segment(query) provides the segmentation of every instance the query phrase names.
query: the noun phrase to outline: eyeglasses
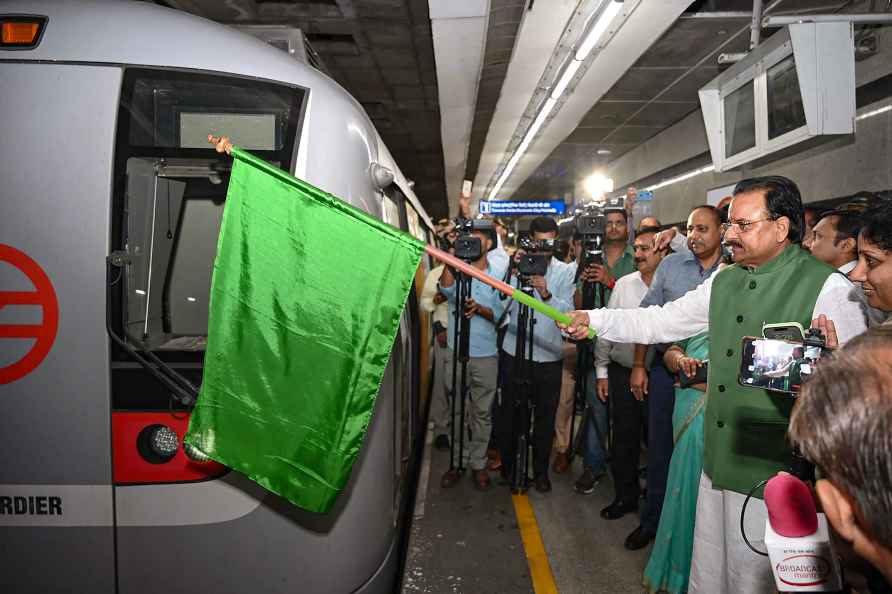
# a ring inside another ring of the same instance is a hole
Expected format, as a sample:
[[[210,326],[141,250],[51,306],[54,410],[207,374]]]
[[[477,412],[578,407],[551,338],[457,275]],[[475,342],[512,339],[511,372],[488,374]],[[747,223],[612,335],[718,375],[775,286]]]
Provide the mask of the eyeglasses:
[[[772,221],[777,220],[777,217],[767,217],[762,219],[758,219],[753,221],[735,221],[721,224],[722,229],[725,233],[733,227],[736,227],[741,234],[746,233],[751,227],[757,223],[765,221]]]

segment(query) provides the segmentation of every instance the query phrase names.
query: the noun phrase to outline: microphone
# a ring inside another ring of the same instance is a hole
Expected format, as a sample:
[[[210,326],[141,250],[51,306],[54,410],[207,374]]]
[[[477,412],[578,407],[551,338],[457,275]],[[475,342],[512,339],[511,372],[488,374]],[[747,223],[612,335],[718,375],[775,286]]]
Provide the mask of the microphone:
[[[817,513],[811,493],[806,484],[798,478],[788,473],[780,473],[768,481],[764,491],[764,499],[768,514],[766,522],[764,541],[768,551],[778,592],[834,592],[842,589],[841,574],[838,561],[831,544],[827,522],[825,515]]]

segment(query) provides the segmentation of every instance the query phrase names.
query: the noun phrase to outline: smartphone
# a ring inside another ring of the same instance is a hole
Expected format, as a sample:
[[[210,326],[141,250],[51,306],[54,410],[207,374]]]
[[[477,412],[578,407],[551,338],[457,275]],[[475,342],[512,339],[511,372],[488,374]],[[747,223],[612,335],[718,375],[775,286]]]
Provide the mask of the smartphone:
[[[678,373],[679,383],[680,388],[687,388],[694,385],[707,383],[708,371],[708,360],[704,360],[700,366],[698,367],[694,376],[687,376],[681,368]]]
[[[805,330],[799,322],[786,322],[780,323],[764,324],[762,332],[764,338],[769,339],[773,339],[784,340],[794,342],[804,342],[806,333]]]
[[[743,347],[739,377],[739,384],[745,387],[759,388],[773,392],[796,395],[800,390],[802,385],[814,371],[814,367],[822,353],[822,347],[804,344],[802,340],[790,340],[756,337],[744,337],[742,343]]]

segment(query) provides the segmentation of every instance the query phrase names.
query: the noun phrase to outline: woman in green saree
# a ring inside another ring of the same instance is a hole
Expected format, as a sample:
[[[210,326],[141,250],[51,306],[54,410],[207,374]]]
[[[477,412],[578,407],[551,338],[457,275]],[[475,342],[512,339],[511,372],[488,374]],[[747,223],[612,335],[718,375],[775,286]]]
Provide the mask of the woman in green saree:
[[[703,462],[704,434],[703,429],[703,412],[705,408],[706,384],[696,384],[688,388],[676,388],[673,415],[674,447],[669,470],[665,502],[659,524],[654,546],[644,574],[644,585],[649,593],[665,592],[672,594],[681,594],[687,591],[692,552],[698,488]],[[687,340],[683,349],[676,345],[667,350],[664,358],[667,368],[674,373],[683,368],[690,374],[708,357],[708,335],[704,333]]]

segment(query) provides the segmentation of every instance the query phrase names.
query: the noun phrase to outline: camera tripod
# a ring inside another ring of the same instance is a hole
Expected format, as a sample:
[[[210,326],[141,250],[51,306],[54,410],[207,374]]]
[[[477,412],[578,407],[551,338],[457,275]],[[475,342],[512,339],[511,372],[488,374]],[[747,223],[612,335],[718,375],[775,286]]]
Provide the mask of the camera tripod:
[[[593,340],[586,339],[576,343],[577,348],[576,377],[574,392],[574,401],[571,416],[568,455],[570,462],[574,458],[577,448],[577,441],[583,441],[587,427],[587,423],[583,423],[578,435],[574,441],[574,433],[578,406],[581,402],[583,410],[588,411],[587,396],[589,380],[593,366]],[[582,298],[581,309],[590,310],[595,308],[596,300],[600,307],[604,307],[604,285],[590,281],[583,281],[582,286]],[[590,265],[604,265],[600,249],[600,242],[596,242],[597,251],[586,248],[586,256],[580,268],[580,272]],[[603,443],[603,436],[598,435],[599,440]],[[597,432],[597,424],[594,428]]]
[[[529,306],[519,303],[514,360],[513,378],[516,388],[512,414],[512,432],[511,439],[516,445],[511,471],[510,481],[511,491],[516,494],[525,493],[528,488],[529,452],[530,444],[531,414],[530,401],[532,396],[533,352],[534,326],[536,321]],[[521,290],[532,297],[532,288],[521,281]]]
[[[453,315],[453,342],[452,375],[450,394],[450,459],[449,470],[463,474],[465,470],[464,460],[465,409],[468,391],[467,378],[467,370],[469,359],[470,319],[464,315],[465,307],[471,292],[471,277],[458,271],[453,271],[456,282],[456,305]],[[460,400],[459,408],[458,449],[458,466],[455,461],[456,447],[456,402],[457,396]]]

